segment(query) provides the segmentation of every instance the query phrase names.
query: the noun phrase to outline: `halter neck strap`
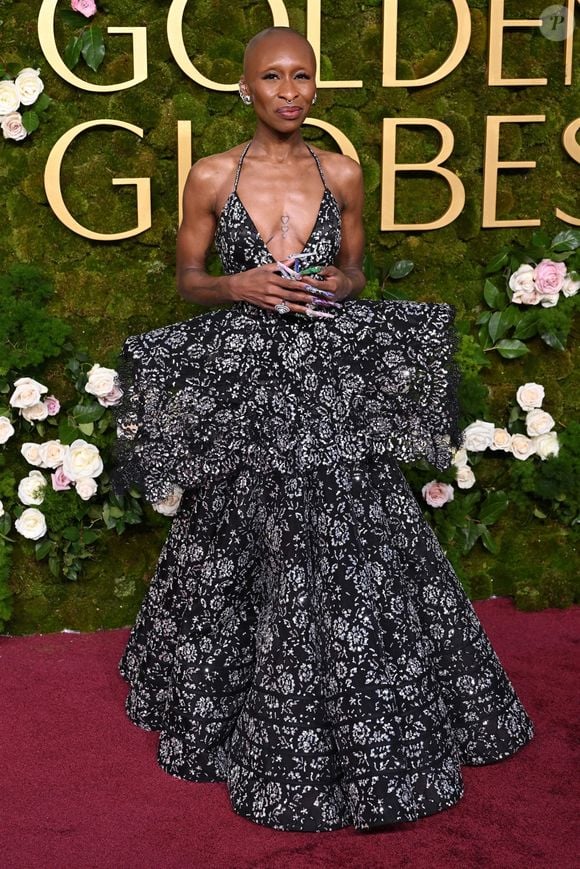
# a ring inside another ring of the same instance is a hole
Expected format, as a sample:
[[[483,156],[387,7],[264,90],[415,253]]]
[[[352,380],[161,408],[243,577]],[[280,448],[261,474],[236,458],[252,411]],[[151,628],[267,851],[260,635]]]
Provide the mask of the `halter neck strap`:
[[[239,159],[234,181],[233,192],[237,191],[242,165],[245,157],[253,141],[254,140],[250,140],[245,147]],[[326,180],[320,161],[318,157],[307,143],[305,143],[308,150],[315,161],[322,181],[325,188],[327,187]]]

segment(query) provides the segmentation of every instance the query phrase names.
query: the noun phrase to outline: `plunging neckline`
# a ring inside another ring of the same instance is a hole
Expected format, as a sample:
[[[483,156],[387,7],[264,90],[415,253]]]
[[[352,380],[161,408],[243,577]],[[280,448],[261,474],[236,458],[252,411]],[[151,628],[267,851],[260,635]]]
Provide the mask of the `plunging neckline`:
[[[234,196],[243,210],[258,240],[267,254],[270,256],[273,262],[279,261],[270,250],[257,227],[251,215],[235,189],[228,198],[228,202]],[[328,193],[333,199],[338,209],[338,204],[334,196],[325,184],[314,224],[305,244],[299,253],[304,254],[319,224],[321,214],[325,199]],[[220,223],[228,203],[226,202],[218,220]]]

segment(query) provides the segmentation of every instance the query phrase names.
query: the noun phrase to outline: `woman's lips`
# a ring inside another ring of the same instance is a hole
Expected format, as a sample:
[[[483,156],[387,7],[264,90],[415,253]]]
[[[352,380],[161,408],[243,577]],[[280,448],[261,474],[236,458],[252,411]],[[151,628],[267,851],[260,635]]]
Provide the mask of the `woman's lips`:
[[[295,107],[284,107],[277,110],[278,114],[287,119],[294,119],[302,113],[302,109],[299,107],[293,106]]]

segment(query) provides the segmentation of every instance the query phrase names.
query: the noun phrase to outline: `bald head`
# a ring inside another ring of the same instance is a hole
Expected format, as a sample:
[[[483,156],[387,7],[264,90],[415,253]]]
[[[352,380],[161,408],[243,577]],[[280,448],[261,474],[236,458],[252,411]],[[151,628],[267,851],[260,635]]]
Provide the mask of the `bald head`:
[[[260,60],[263,54],[271,49],[275,50],[277,46],[285,51],[291,50],[295,46],[296,50],[307,55],[315,70],[316,68],[316,59],[312,47],[306,38],[293,28],[281,26],[275,26],[264,29],[257,34],[247,43],[244,55],[244,76],[251,74],[255,66]]]

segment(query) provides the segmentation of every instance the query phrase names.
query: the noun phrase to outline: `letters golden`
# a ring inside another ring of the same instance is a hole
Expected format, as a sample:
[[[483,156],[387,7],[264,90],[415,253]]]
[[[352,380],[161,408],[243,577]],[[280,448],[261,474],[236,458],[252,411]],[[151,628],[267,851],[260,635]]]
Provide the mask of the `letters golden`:
[[[381,229],[386,231],[439,229],[453,222],[460,214],[465,204],[465,188],[459,177],[443,165],[453,153],[454,139],[453,129],[434,118],[383,118]],[[77,136],[100,126],[120,127],[142,138],[144,131],[120,120],[98,119],[77,126],[63,135],[52,149],[45,168],[45,185],[48,201],[58,219],[72,231],[92,240],[117,241],[137,235],[151,227],[150,178],[115,178],[113,185],[131,184],[136,187],[137,220],[135,226],[123,232],[111,233],[96,232],[78,223],[65,205],[60,182],[60,167],[67,148]],[[399,79],[396,72],[398,15],[405,5],[397,0],[383,0],[383,87],[419,88],[442,80],[456,69],[465,57],[471,37],[471,15],[468,0],[451,0],[456,19],[456,39],[450,54],[438,69],[418,79]],[[143,84],[148,78],[147,27],[108,27],[108,34],[130,36],[132,40],[133,74],[132,79],[112,84],[98,84],[86,82],[66,67],[57,47],[54,32],[54,17],[58,0],[42,0],[38,18],[39,42],[48,63],[59,76],[76,88],[96,93],[120,91]],[[501,218],[497,216],[498,172],[512,169],[536,169],[535,161],[506,162],[498,160],[502,124],[544,123],[545,115],[534,115],[490,116],[486,119],[482,227],[537,226],[542,222],[536,217]],[[395,198],[396,175],[412,171],[431,174],[443,178],[449,189],[449,206],[444,214],[429,223],[397,223]],[[504,45],[512,28],[540,28],[543,19],[511,19],[505,17],[505,0],[489,0],[488,86],[545,86],[548,78],[504,78],[502,68]],[[167,37],[175,63],[195,85],[219,92],[237,91],[237,82],[216,82],[203,75],[188,54],[183,35],[183,19],[189,0],[171,0],[167,15]],[[436,157],[425,163],[397,163],[397,131],[400,126],[429,127],[437,131],[441,139],[440,151]],[[179,220],[182,213],[181,199],[186,177],[193,159],[190,121],[180,120],[177,128]],[[322,10],[320,0],[306,0],[306,34],[313,47],[320,68]],[[567,0],[562,5],[567,11],[564,60],[564,84],[571,85],[575,7],[580,0]],[[358,160],[354,144],[330,122],[308,117],[306,123],[324,130],[335,140],[342,152]],[[576,137],[580,129],[580,117],[569,122],[562,136],[563,148],[572,160],[580,164],[580,147]],[[289,19],[284,0],[266,0],[274,25],[288,25]],[[318,88],[361,88],[362,80],[327,81],[318,77]],[[555,208],[556,217],[566,223],[580,227],[580,218]]]

